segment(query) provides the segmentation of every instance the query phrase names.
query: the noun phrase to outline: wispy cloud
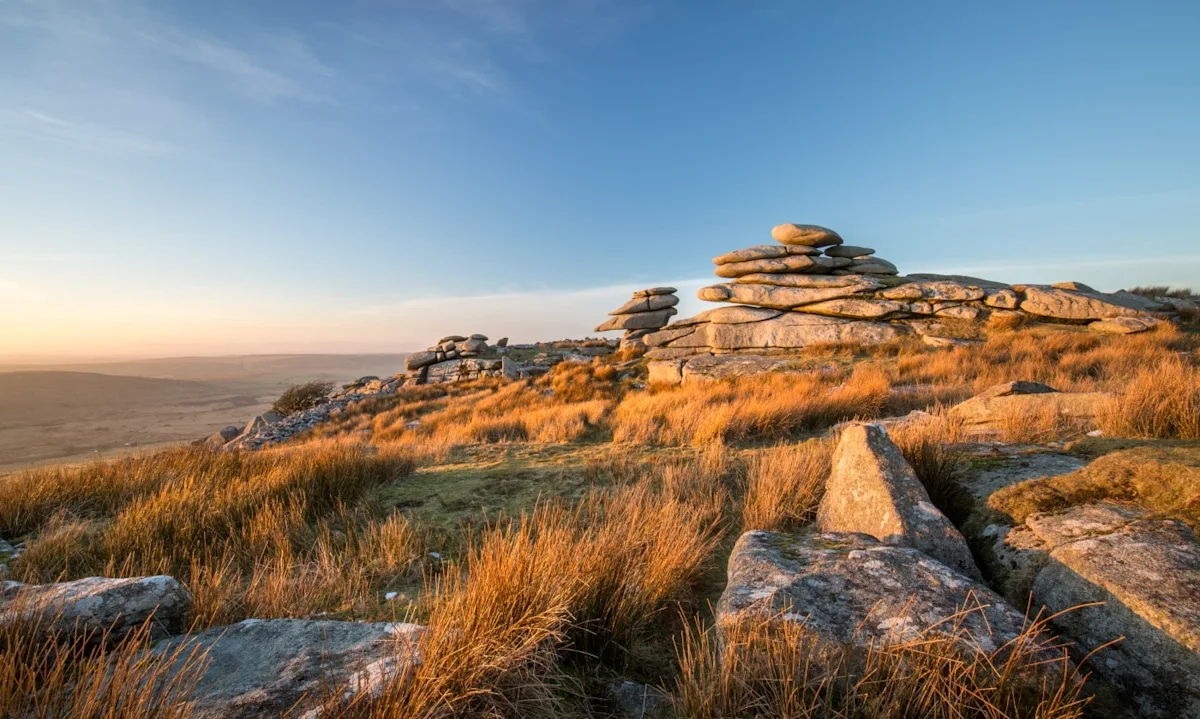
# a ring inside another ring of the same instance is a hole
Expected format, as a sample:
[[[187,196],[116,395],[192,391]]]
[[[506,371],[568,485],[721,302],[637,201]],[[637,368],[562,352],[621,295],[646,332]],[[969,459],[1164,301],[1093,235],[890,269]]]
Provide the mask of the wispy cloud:
[[[124,155],[131,154],[160,157],[174,154],[178,148],[171,143],[156,138],[111,128],[93,123],[69,120],[32,108],[0,108],[0,130],[24,137],[52,141],[94,152],[112,155]]]
[[[265,36],[258,38],[254,47],[241,47],[209,35],[184,32],[177,29],[163,28],[155,32],[138,32],[140,37],[173,56],[208,69],[226,78],[238,92],[262,104],[268,105],[287,100],[328,103],[334,100],[324,89],[336,74],[330,66],[319,60],[303,39],[293,35]]]

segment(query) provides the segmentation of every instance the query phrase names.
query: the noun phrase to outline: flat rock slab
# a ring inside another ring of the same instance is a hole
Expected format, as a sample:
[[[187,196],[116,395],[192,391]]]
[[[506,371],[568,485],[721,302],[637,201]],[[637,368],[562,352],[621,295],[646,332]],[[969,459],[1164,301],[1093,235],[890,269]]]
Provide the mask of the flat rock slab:
[[[878,294],[883,298],[895,300],[915,300],[970,301],[983,299],[986,294],[983,288],[951,282],[914,282],[884,290]]]
[[[1027,523],[1041,537],[1061,543],[1050,552],[1050,560],[1032,583],[1034,600],[1053,612],[1065,612],[1054,620],[1056,629],[1079,646],[1081,655],[1093,651],[1088,662],[1092,670],[1111,681],[1131,698],[1145,717],[1200,717],[1200,548],[1190,527],[1172,520],[1131,520],[1117,512],[1090,507],[1078,507],[1056,516],[1031,517]],[[1099,605],[1065,611],[1093,601]],[[1099,648],[1122,637],[1112,646]]]
[[[663,309],[647,312],[641,312],[634,314],[617,315],[595,328],[597,332],[616,330],[649,329],[657,329],[665,326],[671,317],[679,312],[673,307],[668,307]]]
[[[754,355],[707,355],[688,360],[681,368],[681,382],[686,383],[701,381],[717,381],[757,375],[773,372],[786,371],[790,369],[789,363],[783,359]]]
[[[675,306],[679,303],[679,298],[673,294],[659,294],[641,297],[635,296],[619,308],[609,313],[611,315],[620,315],[649,312]]]
[[[404,670],[418,660],[417,641],[423,628],[413,624],[367,623],[289,619],[260,620],[252,619],[230,626],[213,628],[199,634],[173,638],[156,644],[151,653],[169,657],[180,651],[173,672],[181,671],[193,651],[205,653],[206,666],[188,702],[194,716],[204,719],[246,719],[282,715],[317,697],[378,690],[386,678]]]
[[[949,621],[928,631],[956,638],[965,648],[993,652],[1021,634],[1026,618],[987,587],[912,548],[886,545],[867,535],[848,533],[823,533],[795,536],[754,530],[741,535],[733,550],[728,564],[728,581],[717,608],[718,627],[751,616],[781,613],[785,620],[805,622],[805,627],[824,640],[839,643],[897,642],[917,639],[922,632],[966,608],[982,606],[981,610],[964,613],[956,628]]]
[[[1032,479],[1065,475],[1085,467],[1087,462],[1074,456],[1051,452],[1040,452],[1022,455],[996,458],[981,468],[975,469],[962,475],[960,482],[977,501],[984,502],[998,490]]]
[[[677,289],[673,287],[667,287],[662,287],[647,288],[633,292],[633,297],[645,297],[657,295],[672,294],[676,293]]]
[[[724,350],[751,349],[785,349],[809,347],[814,345],[850,343],[865,346],[873,346],[894,340],[907,334],[907,328],[885,323],[847,320],[795,312],[785,312],[778,317],[753,323],[732,325],[707,323],[691,335],[669,343],[665,346],[701,346]]]
[[[793,255],[819,255],[822,251],[817,248],[802,246],[770,245],[757,245],[730,252],[713,258],[713,263],[718,265],[782,257]]]
[[[868,247],[848,245],[835,245],[825,249],[824,254],[831,257],[858,258],[875,254],[876,250]]]
[[[822,532],[854,532],[867,534],[889,545],[910,546],[968,576],[978,579],[982,578],[963,536],[933,504],[912,468],[881,426],[872,424],[851,424],[844,429],[833,457],[832,468],[818,512],[816,526]]]
[[[111,643],[123,638],[153,617],[150,626],[151,637],[157,639],[182,631],[194,598],[183,585],[170,576],[158,575],[146,577],[122,578],[91,577],[73,581],[29,586],[12,581],[5,584],[0,605],[0,624],[39,616],[57,631],[87,633],[97,640],[102,633],[108,633],[105,639]]]
[[[865,284],[871,285],[870,289],[877,289],[884,286],[883,282],[877,278],[851,274],[847,275],[819,275],[764,273],[755,273],[733,279],[731,284],[755,284],[772,285],[780,287],[789,287],[818,289],[855,286]]]
[[[836,317],[856,319],[877,319],[908,310],[908,305],[902,303],[885,300],[862,299],[845,297],[804,305],[796,309],[804,312]]]
[[[796,272],[819,273],[825,272],[827,268],[816,260],[823,258],[804,255],[789,255],[781,257],[744,261],[717,265],[714,272],[718,277],[733,278],[755,273],[785,273]]]
[[[766,284],[720,284],[702,288],[698,292],[698,298],[708,301],[723,301],[765,308],[785,310],[833,299],[847,297],[876,289],[878,285],[870,280],[863,278],[836,286],[807,288],[801,287],[785,287]]]
[[[1153,318],[1141,317],[1118,317],[1089,323],[1088,329],[1109,334],[1131,334],[1151,330],[1158,326],[1159,321]]]
[[[1023,291],[1024,298],[1020,303],[1020,310],[1031,314],[1065,320],[1091,321],[1124,316],[1140,316],[1144,314],[1146,305],[1119,295],[1089,292],[1082,292],[1048,287],[1030,286],[1019,286],[1015,289]]]
[[[988,289],[1001,289],[1010,288],[1009,284],[970,276],[950,274],[924,273],[911,273],[906,276],[911,280],[922,282],[928,281],[933,282],[940,282],[945,281]]]

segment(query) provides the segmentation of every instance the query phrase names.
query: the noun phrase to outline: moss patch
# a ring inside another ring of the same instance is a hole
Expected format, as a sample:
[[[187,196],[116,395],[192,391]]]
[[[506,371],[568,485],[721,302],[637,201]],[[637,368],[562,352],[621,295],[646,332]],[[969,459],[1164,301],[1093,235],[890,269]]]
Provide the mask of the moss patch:
[[[1061,476],[1031,480],[1002,489],[989,498],[989,507],[1005,516],[1014,524],[1021,523],[1032,513],[1065,509],[1074,506],[1102,501],[1122,502],[1140,507],[1156,515],[1179,519],[1200,530],[1200,441],[1182,442],[1157,442],[1105,454],[1083,469]]]

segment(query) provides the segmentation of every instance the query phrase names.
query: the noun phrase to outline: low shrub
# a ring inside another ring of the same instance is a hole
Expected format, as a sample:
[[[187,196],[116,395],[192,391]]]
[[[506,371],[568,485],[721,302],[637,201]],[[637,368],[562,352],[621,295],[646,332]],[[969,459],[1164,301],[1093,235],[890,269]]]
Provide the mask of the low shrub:
[[[326,402],[329,394],[333,387],[333,382],[312,381],[304,384],[294,385],[285,390],[272,406],[272,410],[279,415],[285,416],[310,409]]]

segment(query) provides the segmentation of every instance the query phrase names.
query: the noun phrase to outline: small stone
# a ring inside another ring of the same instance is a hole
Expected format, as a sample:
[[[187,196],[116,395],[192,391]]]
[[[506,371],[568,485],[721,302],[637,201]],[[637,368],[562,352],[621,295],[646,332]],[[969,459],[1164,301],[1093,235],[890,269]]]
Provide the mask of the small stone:
[[[463,336],[457,335],[451,335],[441,338],[438,343],[440,345],[449,342],[455,342],[464,341],[469,338]]]
[[[480,334],[472,334],[470,337],[471,340],[476,340],[485,342],[489,339],[486,335]]]

